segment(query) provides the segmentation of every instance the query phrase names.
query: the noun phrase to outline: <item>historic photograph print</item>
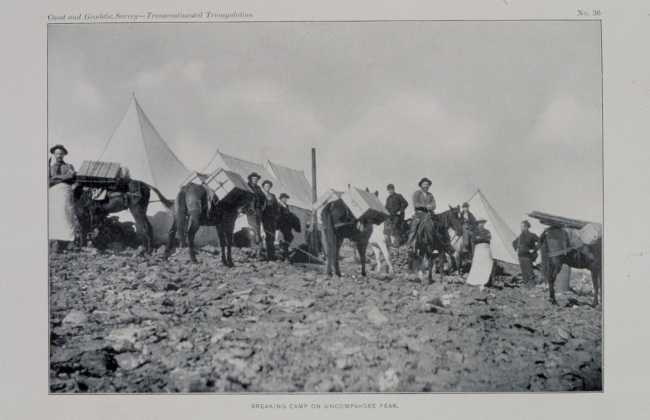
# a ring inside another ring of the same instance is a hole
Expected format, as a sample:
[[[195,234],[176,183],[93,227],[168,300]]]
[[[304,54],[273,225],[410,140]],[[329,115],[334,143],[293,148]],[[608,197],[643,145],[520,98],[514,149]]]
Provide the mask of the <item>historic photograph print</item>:
[[[47,156],[49,253],[49,393],[295,393],[555,392],[603,390],[602,299],[603,148],[601,22],[593,21],[421,21],[48,24],[48,141],[42,156]]]

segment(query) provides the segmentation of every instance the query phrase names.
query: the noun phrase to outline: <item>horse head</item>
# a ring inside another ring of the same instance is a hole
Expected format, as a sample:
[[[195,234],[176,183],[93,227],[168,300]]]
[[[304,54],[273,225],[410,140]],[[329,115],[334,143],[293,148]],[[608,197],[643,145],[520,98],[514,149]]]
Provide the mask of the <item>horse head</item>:
[[[460,206],[453,207],[449,205],[449,217],[451,222],[451,226],[454,230],[456,234],[456,236],[458,236],[462,235],[462,224],[460,220]]]

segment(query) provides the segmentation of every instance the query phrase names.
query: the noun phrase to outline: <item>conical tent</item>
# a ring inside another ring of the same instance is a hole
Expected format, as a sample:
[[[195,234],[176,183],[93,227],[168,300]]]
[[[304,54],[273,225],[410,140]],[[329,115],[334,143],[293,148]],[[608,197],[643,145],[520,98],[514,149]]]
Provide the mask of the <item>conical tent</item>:
[[[182,183],[191,173],[165,143],[143,111],[135,97],[133,97],[121,121],[105,149],[97,160],[111,162],[117,162],[128,169],[131,178],[145,182],[155,187],[168,199],[174,200]],[[159,243],[166,241],[168,233],[172,220],[172,216],[162,204],[157,202],[156,194],[152,194],[151,201],[147,213],[154,229],[154,240]],[[121,220],[132,220],[132,216],[127,212],[123,212],[118,214]]]
[[[506,224],[496,211],[489,203],[479,189],[468,202],[470,206],[470,212],[478,219],[486,219],[485,227],[491,232],[492,239],[490,243],[491,252],[494,259],[506,262],[512,264],[519,265],[517,253],[512,246],[512,242],[518,237],[515,234]]]
[[[110,162],[118,162],[129,169],[131,178],[143,181],[158,188],[166,198],[173,199],[183,181],[189,176],[190,172],[165,143],[151,123],[134,97],[114,134],[98,160]]]

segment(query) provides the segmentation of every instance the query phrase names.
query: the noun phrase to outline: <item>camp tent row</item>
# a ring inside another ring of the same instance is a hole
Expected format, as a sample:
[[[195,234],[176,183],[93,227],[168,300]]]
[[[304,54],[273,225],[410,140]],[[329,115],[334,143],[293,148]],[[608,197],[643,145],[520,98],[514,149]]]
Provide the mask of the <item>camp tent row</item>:
[[[109,162],[118,162],[129,169],[132,178],[144,181],[156,187],[169,199],[174,199],[180,187],[191,179],[193,173],[178,158],[163,140],[138,103],[137,99],[133,97],[121,121],[98,160]],[[285,193],[291,196],[289,203],[291,211],[301,219],[302,233],[295,235],[293,246],[305,243],[306,224],[310,220],[312,208],[318,208],[328,201],[338,199],[342,193],[334,190],[327,190],[312,207],[311,187],[304,173],[269,161],[266,166],[236,158],[217,151],[214,158],[199,172],[209,174],[220,168],[232,171],[245,178],[254,171],[261,175],[260,185],[265,179],[274,183],[273,190],[276,196]],[[511,244],[517,237],[505,223],[479,189],[468,202],[474,215],[478,218],[487,219],[486,228],[492,232],[491,248],[494,259],[510,264],[518,265],[517,255]],[[151,202],[148,213],[154,229],[154,238],[159,243],[165,241],[171,224],[171,215],[160,202]],[[248,225],[244,216],[237,221],[237,229]],[[205,232],[197,237],[197,242],[204,242],[209,235]],[[126,213],[120,215],[120,220],[129,219],[130,215]]]
[[[118,162],[129,169],[131,178],[141,180],[156,187],[167,199],[174,199],[181,186],[191,180],[193,172],[188,169],[172,151],[159,134],[142,109],[136,98],[133,97],[121,121],[98,160],[109,162]],[[261,165],[226,155],[217,151],[214,158],[199,172],[209,174],[220,168],[232,171],[245,178],[254,171],[261,175],[260,185],[266,179],[274,183],[272,191],[277,197],[284,192],[291,197],[289,201],[290,210],[301,219],[302,232],[295,235],[293,246],[305,243],[306,225],[311,215],[311,199],[309,195],[311,188],[303,172],[288,168],[268,161],[268,170]],[[161,203],[152,201],[148,209],[149,218],[154,228],[154,240],[160,244],[166,240],[172,220],[172,215]],[[208,243],[209,229],[202,228],[196,239],[197,244]],[[237,223],[237,229],[248,225],[245,217],[240,217]],[[119,215],[121,220],[132,220],[129,213],[125,212]],[[213,234],[211,241],[217,236]]]

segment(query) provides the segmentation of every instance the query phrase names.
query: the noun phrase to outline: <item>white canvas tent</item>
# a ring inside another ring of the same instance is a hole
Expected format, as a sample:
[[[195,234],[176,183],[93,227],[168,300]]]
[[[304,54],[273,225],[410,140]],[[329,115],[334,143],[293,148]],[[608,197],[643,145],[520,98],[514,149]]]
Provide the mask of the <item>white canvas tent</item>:
[[[515,234],[506,224],[496,211],[489,203],[480,190],[479,190],[467,201],[470,206],[470,212],[478,219],[484,219],[488,221],[485,224],[486,229],[490,231],[492,238],[490,245],[493,258],[510,264],[519,265],[517,253],[512,246],[512,242],[518,237]]]
[[[121,121],[103,152],[97,160],[111,162],[118,162],[129,169],[131,178],[143,181],[157,188],[167,199],[174,200],[180,186],[191,173],[171,150],[158,133],[143,111],[135,97],[133,97]],[[171,225],[172,216],[161,203],[157,202],[157,197],[153,192],[147,214],[154,228],[154,242],[159,243],[165,242]],[[133,220],[129,212],[123,212],[118,214],[121,221],[128,220]]]
[[[301,233],[294,233],[294,239],[291,245],[295,247],[306,242],[306,223],[311,219],[311,204],[303,201],[300,196],[287,187],[261,165],[226,155],[217,151],[212,160],[203,168],[198,172],[209,174],[220,168],[232,171],[240,175],[246,181],[249,174],[256,171],[261,177],[258,184],[261,186],[264,180],[268,180],[273,183],[272,192],[278,197],[283,193],[287,194],[291,197],[288,202],[290,211],[296,215],[301,220]],[[237,230],[248,226],[246,217],[242,216],[237,221],[235,229]]]

